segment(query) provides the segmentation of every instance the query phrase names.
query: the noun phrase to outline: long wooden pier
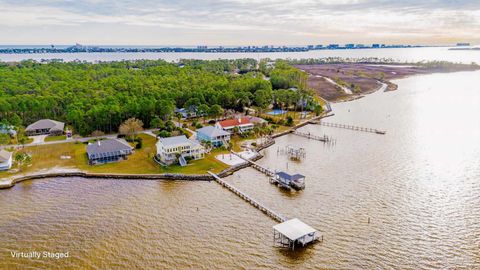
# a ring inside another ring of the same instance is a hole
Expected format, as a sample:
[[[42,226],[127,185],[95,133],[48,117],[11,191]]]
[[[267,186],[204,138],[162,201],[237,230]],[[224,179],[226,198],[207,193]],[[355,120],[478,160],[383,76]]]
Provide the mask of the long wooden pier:
[[[245,161],[251,164],[252,167],[270,177],[271,177],[275,176],[275,172],[265,167],[264,167],[253,161],[245,158],[238,154],[232,151],[230,152],[235,155]]]
[[[326,135],[322,136],[315,135],[308,133],[302,132],[295,130],[292,134],[310,139],[311,139],[324,142],[328,142],[331,140]]]
[[[374,133],[383,135],[387,133],[385,132],[387,131],[364,127],[349,125],[336,123],[317,121],[310,121],[310,123],[314,124],[318,124],[323,126],[340,128],[353,130],[358,131]]]
[[[209,171],[208,172],[215,180],[218,183],[232,192],[264,213],[268,216],[275,220],[279,222],[285,222],[287,219],[281,215],[277,213],[251,197],[225,181],[215,174]]]

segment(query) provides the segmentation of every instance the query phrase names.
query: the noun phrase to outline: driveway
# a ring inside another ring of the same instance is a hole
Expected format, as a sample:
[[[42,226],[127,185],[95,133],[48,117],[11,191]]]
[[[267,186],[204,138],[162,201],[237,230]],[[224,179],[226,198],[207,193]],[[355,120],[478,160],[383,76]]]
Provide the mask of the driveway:
[[[39,135],[35,136],[28,137],[33,139],[33,142],[30,144],[37,144],[42,143],[46,140],[44,139],[49,135]]]

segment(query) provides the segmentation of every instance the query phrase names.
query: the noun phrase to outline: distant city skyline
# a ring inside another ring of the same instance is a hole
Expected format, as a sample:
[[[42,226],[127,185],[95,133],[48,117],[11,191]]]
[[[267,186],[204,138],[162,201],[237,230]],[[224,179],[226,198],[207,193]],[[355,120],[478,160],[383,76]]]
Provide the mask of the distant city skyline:
[[[278,45],[295,46],[338,43],[373,44],[450,45],[462,42],[467,42],[476,45],[480,44],[480,1],[466,0],[387,1],[383,0],[226,0],[215,1],[211,0],[160,1],[148,0],[131,1],[81,0],[74,1],[40,0],[26,0],[22,1],[0,0],[0,13],[3,17],[0,21],[0,45],[66,45],[78,43],[86,45],[139,46],[195,46],[200,45],[213,46]]]

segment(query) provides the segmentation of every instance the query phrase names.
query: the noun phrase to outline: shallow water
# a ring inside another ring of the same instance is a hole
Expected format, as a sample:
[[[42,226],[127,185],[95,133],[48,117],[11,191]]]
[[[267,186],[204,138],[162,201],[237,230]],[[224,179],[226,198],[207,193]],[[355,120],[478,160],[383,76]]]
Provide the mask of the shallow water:
[[[62,269],[70,267],[100,269],[112,268],[121,269],[144,268],[179,269],[323,269],[411,269],[480,268],[480,132],[480,71],[419,76],[398,80],[399,90],[392,92],[378,92],[358,100],[333,105],[335,116],[324,120],[388,130],[384,135],[311,125],[302,129],[317,135],[325,134],[335,139],[336,144],[328,145],[292,135],[279,138],[274,146],[264,151],[265,157],[258,162],[273,169],[306,174],[307,187],[304,191],[287,193],[270,184],[267,178],[250,167],[226,179],[243,191],[287,217],[297,217],[319,230],[325,241],[292,253],[273,247],[272,241],[274,221],[214,182],[190,182],[102,180],[75,178],[27,181],[7,190],[0,190],[0,205],[3,211],[0,217],[0,269],[23,269],[36,267]],[[44,260],[14,259],[9,254],[13,251],[45,251],[70,252],[70,258],[61,260]],[[288,161],[287,157],[277,154],[277,150],[288,145],[306,147],[307,158],[300,162]]]

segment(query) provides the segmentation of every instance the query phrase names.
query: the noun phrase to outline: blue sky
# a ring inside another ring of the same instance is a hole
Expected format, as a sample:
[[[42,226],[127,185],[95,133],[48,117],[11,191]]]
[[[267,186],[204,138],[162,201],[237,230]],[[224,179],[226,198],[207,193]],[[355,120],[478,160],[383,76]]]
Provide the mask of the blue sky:
[[[165,0],[119,0],[115,1],[97,0],[0,0],[0,44],[72,44],[77,42],[82,44],[119,45],[282,45],[322,44],[329,43],[372,43],[449,44],[464,41],[480,45],[480,1],[402,0],[393,1],[381,0],[190,0],[181,1]]]

